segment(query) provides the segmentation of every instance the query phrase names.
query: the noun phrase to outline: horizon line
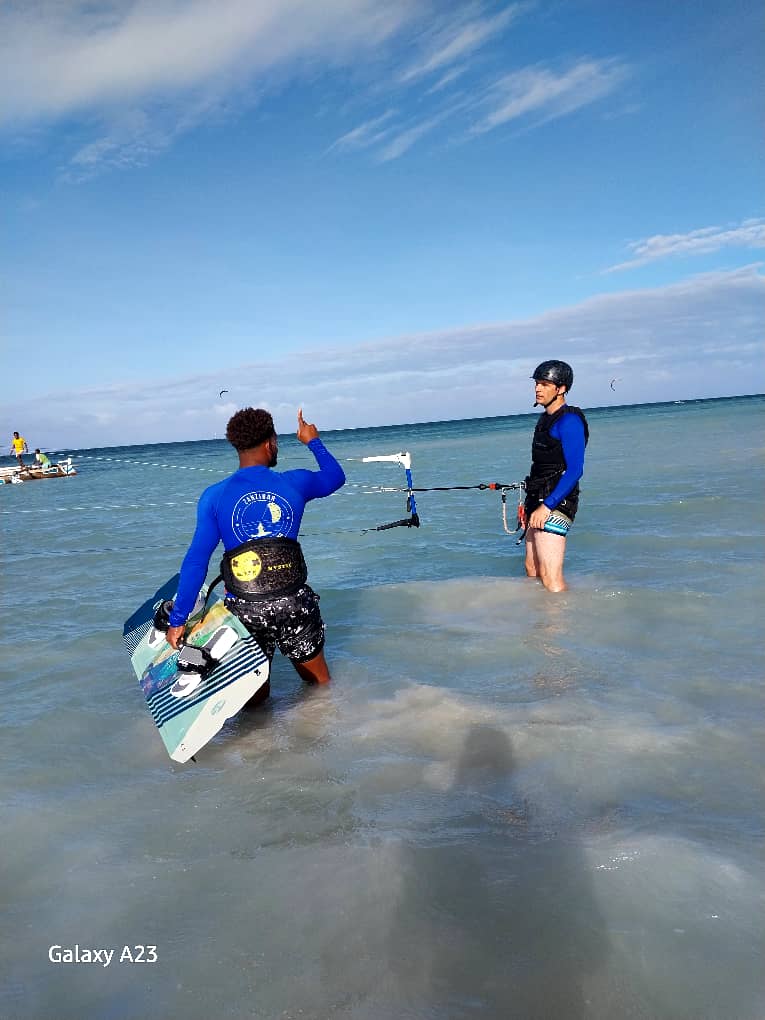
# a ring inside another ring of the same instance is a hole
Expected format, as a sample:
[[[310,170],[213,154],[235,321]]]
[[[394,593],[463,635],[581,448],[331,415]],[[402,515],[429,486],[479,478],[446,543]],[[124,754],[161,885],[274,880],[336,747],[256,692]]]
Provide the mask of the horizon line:
[[[403,422],[383,425],[367,425],[323,430],[319,436],[335,435],[361,431],[395,429],[414,427],[447,425],[463,422],[483,422],[514,418],[531,418],[538,416],[539,412],[533,410],[526,412],[512,412],[507,414],[472,417]],[[652,406],[656,407],[708,403],[730,400],[765,398],[765,393],[748,393],[710,397],[687,397],[682,399],[659,401],[649,401],[627,404],[598,405],[581,408],[588,412],[613,411]],[[57,454],[98,449],[109,450],[128,449],[138,447],[178,446],[188,443],[207,443],[226,442],[224,436],[201,439],[180,440],[169,442],[120,444],[115,446],[98,446],[68,447],[58,450],[46,446],[47,452]],[[292,433],[281,433],[284,439],[292,438]],[[7,459],[14,460],[9,453]]]

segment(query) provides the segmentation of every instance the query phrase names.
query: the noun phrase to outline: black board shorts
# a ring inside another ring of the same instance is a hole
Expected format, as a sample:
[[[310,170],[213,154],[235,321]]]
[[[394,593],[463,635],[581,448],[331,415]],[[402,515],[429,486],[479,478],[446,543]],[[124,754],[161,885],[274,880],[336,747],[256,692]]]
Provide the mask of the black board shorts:
[[[264,601],[251,601],[227,597],[226,605],[246,626],[271,662],[277,646],[283,655],[298,663],[305,662],[319,654],[325,644],[325,628],[319,608],[319,597],[309,585],[304,585],[295,593]]]

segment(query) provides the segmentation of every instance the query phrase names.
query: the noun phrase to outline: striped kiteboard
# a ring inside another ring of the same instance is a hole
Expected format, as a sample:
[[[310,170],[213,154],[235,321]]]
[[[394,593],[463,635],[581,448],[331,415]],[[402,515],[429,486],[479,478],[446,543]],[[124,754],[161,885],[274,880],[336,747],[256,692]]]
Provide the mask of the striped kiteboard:
[[[227,610],[222,600],[216,595],[205,605],[207,589],[203,588],[187,624],[185,640],[187,645],[208,648],[231,645],[212,671],[197,685],[187,683],[188,676],[177,670],[177,653],[153,626],[154,615],[162,602],[175,597],[178,579],[177,574],[167,582],[125,622],[123,638],[150,711],[170,757],[177,762],[187,762],[219,732],[226,720],[238,712],[265,684],[269,675],[269,664],[264,653],[241,621]]]

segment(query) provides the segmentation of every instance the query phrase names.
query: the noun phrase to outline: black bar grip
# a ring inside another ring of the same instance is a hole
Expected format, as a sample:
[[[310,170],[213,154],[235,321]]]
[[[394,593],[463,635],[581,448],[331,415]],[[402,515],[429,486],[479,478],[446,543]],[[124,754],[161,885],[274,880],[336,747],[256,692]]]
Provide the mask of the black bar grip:
[[[410,517],[378,526],[373,530],[379,531],[386,530],[398,527],[420,527],[420,522],[418,514],[414,514]]]

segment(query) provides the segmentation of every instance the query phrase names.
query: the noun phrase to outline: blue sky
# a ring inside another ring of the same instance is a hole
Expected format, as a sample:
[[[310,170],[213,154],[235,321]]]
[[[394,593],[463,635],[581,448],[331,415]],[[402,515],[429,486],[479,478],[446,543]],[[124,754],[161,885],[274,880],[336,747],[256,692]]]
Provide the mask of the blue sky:
[[[227,417],[240,405],[268,406],[282,429],[292,429],[297,405],[324,429],[530,411],[529,375],[538,360],[561,356],[575,367],[574,401],[586,406],[763,392],[765,307],[762,11],[757,0],[660,3],[649,0],[497,3],[412,0],[7,1],[0,6],[0,181],[2,188],[2,343],[5,387],[0,432],[19,429],[31,444],[54,448],[207,438],[222,434]]]

